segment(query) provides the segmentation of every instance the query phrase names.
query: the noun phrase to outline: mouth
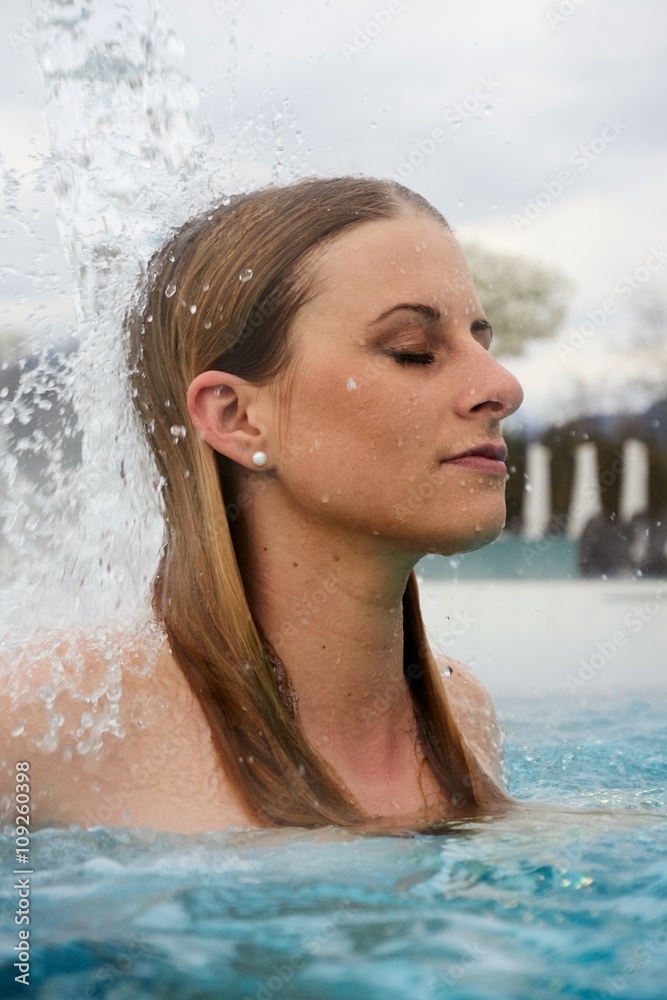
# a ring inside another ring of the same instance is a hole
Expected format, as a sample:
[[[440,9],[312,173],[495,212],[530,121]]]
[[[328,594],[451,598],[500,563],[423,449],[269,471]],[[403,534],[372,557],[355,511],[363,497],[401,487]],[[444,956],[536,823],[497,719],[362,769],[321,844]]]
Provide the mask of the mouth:
[[[482,444],[443,461],[443,464],[448,464],[461,466],[492,474],[506,476],[508,471],[505,462],[507,454],[507,448],[502,444]]]

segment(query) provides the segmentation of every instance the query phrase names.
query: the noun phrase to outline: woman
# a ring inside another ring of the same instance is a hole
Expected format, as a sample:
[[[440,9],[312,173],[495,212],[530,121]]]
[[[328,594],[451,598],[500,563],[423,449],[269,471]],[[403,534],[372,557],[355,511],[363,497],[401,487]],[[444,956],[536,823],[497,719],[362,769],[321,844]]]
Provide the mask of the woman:
[[[443,217],[421,197],[390,181],[344,178],[307,180],[242,196],[186,224],[151,261],[144,296],[127,321],[132,396],[158,468],[166,521],[166,540],[153,591],[154,612],[167,637],[151,671],[126,669],[118,732],[82,764],[73,749],[80,706],[65,692],[59,754],[38,753],[39,821],[130,823],[186,831],[241,825],[355,825],[374,817],[404,823],[466,816],[510,805],[500,774],[497,724],[486,691],[464,667],[433,658],[424,634],[413,567],[425,553],[453,554],[491,542],[504,526],[506,466],[499,422],[521,405],[521,386],[489,354],[491,335],[460,249]],[[30,753],[22,733],[3,756]],[[87,652],[86,678],[106,668]],[[68,804],[56,792],[67,780]]]

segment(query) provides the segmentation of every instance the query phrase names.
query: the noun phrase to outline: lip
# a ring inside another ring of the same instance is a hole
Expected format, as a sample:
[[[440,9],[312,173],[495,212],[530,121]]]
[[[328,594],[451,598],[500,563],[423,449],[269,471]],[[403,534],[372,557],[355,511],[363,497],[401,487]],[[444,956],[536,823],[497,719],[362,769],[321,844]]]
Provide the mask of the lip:
[[[482,444],[443,461],[443,464],[453,464],[474,469],[479,471],[506,476],[508,471],[505,462],[507,451],[505,445]]]

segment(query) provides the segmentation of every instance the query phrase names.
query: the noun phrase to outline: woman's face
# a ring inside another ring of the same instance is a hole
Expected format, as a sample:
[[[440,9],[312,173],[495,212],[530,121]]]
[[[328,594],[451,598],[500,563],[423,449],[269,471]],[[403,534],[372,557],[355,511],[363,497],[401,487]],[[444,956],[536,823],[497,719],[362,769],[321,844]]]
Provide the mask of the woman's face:
[[[461,250],[449,231],[428,215],[407,213],[398,219],[366,222],[340,236],[320,253],[312,295],[300,310],[289,333],[295,359],[288,381],[278,393],[279,453],[268,456],[278,472],[280,486],[305,517],[363,533],[380,536],[413,553],[437,552],[445,555],[478,547],[497,537],[504,524],[506,471],[499,421],[517,409],[523,399],[520,383],[489,354],[491,334]]]

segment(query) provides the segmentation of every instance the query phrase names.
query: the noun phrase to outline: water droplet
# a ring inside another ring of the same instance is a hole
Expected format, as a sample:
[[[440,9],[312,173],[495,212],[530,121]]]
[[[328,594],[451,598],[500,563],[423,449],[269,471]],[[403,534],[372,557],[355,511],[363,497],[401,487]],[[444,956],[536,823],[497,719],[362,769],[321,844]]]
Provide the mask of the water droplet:
[[[531,492],[533,491],[533,488],[531,484],[530,483],[526,483],[525,486],[525,491],[530,493]]]
[[[165,297],[170,298],[174,296],[176,292],[177,288],[175,283],[171,283],[166,286],[165,292]]]
[[[378,123],[376,122],[371,122],[370,125],[371,129],[377,129],[378,125]]]
[[[469,391],[469,393],[471,396],[476,394],[477,390],[475,388],[471,388]]]
[[[351,391],[357,388],[357,383],[351,376],[347,381],[347,389]]]
[[[180,439],[185,437],[187,433],[186,428],[182,425],[173,425],[170,429],[170,433],[174,438],[176,444]]]
[[[208,330],[209,329],[211,328],[212,324],[210,320],[206,320],[204,323],[204,328]]]
[[[210,285],[208,282],[203,285],[203,291],[206,292],[209,290],[210,286]]]
[[[329,494],[324,494],[321,498],[321,502],[325,503],[329,502]]]
[[[245,268],[239,276],[239,280],[244,283],[252,279],[253,275],[253,270],[250,268]]]
[[[191,314],[195,314],[197,310],[197,306],[195,305],[191,305],[190,308],[190,312]]]

